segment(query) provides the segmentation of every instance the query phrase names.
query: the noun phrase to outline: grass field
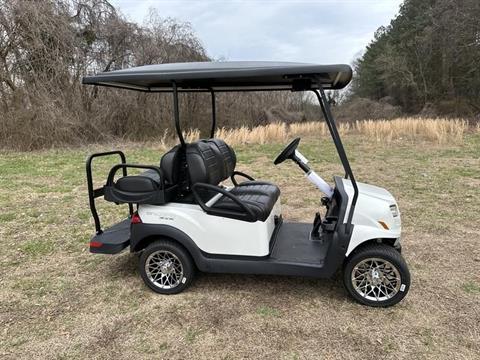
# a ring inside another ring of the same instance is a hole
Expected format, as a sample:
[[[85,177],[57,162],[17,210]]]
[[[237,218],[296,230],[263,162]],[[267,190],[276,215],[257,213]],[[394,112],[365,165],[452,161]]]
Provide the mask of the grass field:
[[[440,359],[480,359],[480,204],[480,137],[479,133],[465,135],[463,144],[397,141],[386,144],[355,135],[346,137],[346,146],[358,180],[386,187],[397,197],[402,212],[404,253],[412,274],[412,288],[405,300],[394,308],[374,309],[356,304],[346,296],[339,279],[324,281],[302,278],[200,274],[189,290],[176,296],[160,296],[146,289],[139,277],[136,256],[127,252],[116,256],[91,255],[88,251],[88,241],[94,230],[87,203],[84,166],[85,156],[93,151],[106,150],[106,146],[27,153],[0,153],[0,235],[2,250],[0,257],[0,359],[31,358],[98,358],[135,359],[139,358],[206,359],[367,359],[371,358]],[[292,163],[274,167],[271,161],[284,144],[238,145],[239,169],[278,183],[282,191],[285,219],[311,221],[319,206],[319,194]],[[318,172],[327,179],[342,173],[330,138],[304,138],[300,147]],[[147,149],[135,144],[120,144],[131,162],[157,163],[163,150],[150,144]],[[120,219],[125,208],[103,203],[100,210],[105,224]],[[111,163],[99,161],[96,175],[100,180]]]

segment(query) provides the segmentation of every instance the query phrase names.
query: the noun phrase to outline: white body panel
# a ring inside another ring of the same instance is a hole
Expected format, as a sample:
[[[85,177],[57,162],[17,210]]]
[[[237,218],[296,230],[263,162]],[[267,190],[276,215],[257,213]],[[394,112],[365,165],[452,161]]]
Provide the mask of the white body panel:
[[[253,223],[234,219],[210,215],[204,212],[201,207],[195,204],[169,203],[165,205],[140,205],[138,211],[143,223],[169,225],[182,231],[191,238],[202,251],[210,254],[256,256],[269,256],[269,243],[275,227],[275,216],[281,216],[281,207],[279,198],[266,222],[258,221]],[[393,196],[386,189],[358,182],[359,193],[352,222],[355,227],[346,253],[346,257],[359,245],[369,240],[386,238],[391,239],[400,239],[401,231],[401,224],[400,215],[394,218],[389,205],[397,205]],[[342,222],[346,223],[354,192],[350,180],[343,179],[343,184],[349,200],[347,206],[346,215]],[[221,196],[215,196],[206,204],[211,205]],[[378,221],[384,222],[390,229],[386,230]]]
[[[191,238],[202,251],[212,254],[255,256],[265,256],[269,254],[269,242],[275,227],[274,217],[281,214],[280,198],[275,205],[270,215],[265,222],[258,221],[253,223],[234,219],[210,215],[206,214],[197,204],[169,203],[165,205],[140,205],[138,211],[143,223],[169,225],[182,231]]]
[[[354,226],[353,232],[346,255],[347,256],[359,245],[368,240],[385,238],[392,239],[399,239],[401,234],[401,221],[400,214],[394,217],[390,209],[390,205],[396,205],[398,207],[394,197],[385,189],[371,185],[357,182],[359,193],[353,216],[352,222]],[[344,223],[346,223],[351,204],[353,198],[354,190],[350,180],[343,179],[343,184],[349,198]],[[387,231],[378,221],[384,222],[389,228]]]

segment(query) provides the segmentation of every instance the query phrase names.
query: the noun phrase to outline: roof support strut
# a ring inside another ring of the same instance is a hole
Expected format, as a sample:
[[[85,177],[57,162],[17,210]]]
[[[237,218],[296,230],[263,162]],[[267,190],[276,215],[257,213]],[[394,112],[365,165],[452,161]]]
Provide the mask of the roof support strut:
[[[358,187],[352,171],[344,148],[333,116],[331,112],[327,97],[323,88],[319,81],[319,89],[313,91],[317,97],[324,117],[330,132],[339,156],[345,171],[345,178],[350,179],[354,190],[354,194],[348,216],[346,230],[348,234],[350,230],[354,211],[358,196]]]
[[[179,112],[178,91],[176,82],[172,81],[173,99],[173,109],[175,122],[175,126],[177,134],[181,143],[182,147],[185,147],[185,143],[181,129],[180,125]]]
[[[216,107],[215,94],[214,90],[210,90],[211,96],[211,101],[212,119],[212,123],[210,135],[210,138],[214,138],[216,126]]]

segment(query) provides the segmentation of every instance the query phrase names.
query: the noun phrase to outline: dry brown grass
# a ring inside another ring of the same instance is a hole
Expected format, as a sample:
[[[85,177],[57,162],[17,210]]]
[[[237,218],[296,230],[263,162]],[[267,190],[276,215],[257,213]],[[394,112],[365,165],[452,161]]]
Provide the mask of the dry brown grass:
[[[355,130],[379,141],[391,142],[392,140],[405,139],[413,140],[418,138],[423,139],[441,144],[448,142],[452,142],[457,143],[462,141],[464,134],[468,128],[468,124],[465,120],[457,119],[439,119],[417,118],[401,118],[392,120],[381,120],[371,121],[373,120],[357,121],[355,124]]]
[[[450,143],[461,143],[464,135],[468,129],[467,121],[459,119],[399,118],[392,120],[365,120],[352,123],[339,123],[338,128],[341,135],[348,134],[360,134],[379,142],[390,143],[397,140],[422,141],[427,141],[439,144]],[[328,128],[324,122],[306,122],[287,125],[283,123],[275,123],[251,128],[243,127],[236,129],[219,128],[215,135],[233,145],[246,144],[264,144],[274,142],[281,142],[296,136],[308,136],[313,134],[323,136],[329,135]],[[188,142],[199,138],[200,132],[196,129],[183,134]],[[478,123],[473,130],[479,132],[479,127]]]
[[[223,139],[228,143],[237,144],[263,144],[274,141],[282,141],[286,139],[287,135],[287,127],[285,123],[274,123],[263,126],[259,126],[251,128],[243,127],[236,129],[228,129],[220,128],[217,133],[216,136]]]
[[[430,142],[393,142],[388,145],[363,136],[350,134],[345,140],[356,176],[361,181],[385,187],[395,195],[402,211],[403,253],[412,273],[412,287],[405,300],[391,309],[372,309],[356,304],[347,297],[339,280],[320,280],[291,277],[200,274],[187,292],[173,296],[160,296],[147,289],[139,278],[136,256],[126,252],[116,256],[91,255],[88,251],[88,242],[94,231],[86,197],[84,162],[87,153],[111,148],[105,145],[80,149],[26,153],[0,153],[0,223],[0,332],[0,359],[353,359],[381,358],[386,359],[478,359],[480,351],[480,279],[478,268],[480,260],[478,220],[480,191],[480,134],[468,134],[463,143],[437,145]],[[302,173],[292,164],[272,165],[272,160],[284,143],[236,146],[239,162],[238,169],[278,183],[282,191],[283,213],[286,220],[312,222],[314,213],[320,209],[318,191],[306,182]],[[342,172],[331,143],[304,136],[300,149],[311,161],[313,167],[327,179]],[[147,147],[136,144],[123,144],[129,162],[157,163],[161,152],[157,143]],[[106,224],[119,219],[126,209],[100,202],[101,215]],[[99,160],[96,175],[101,181],[112,163]]]

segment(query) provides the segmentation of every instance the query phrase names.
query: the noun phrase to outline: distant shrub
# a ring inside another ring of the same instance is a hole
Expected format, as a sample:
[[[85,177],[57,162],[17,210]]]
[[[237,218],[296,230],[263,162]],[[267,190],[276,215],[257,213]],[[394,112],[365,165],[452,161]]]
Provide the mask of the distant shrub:
[[[377,101],[365,98],[354,98],[336,107],[335,108],[335,116],[341,121],[352,121],[368,119],[376,120],[377,119],[391,119],[399,117],[402,115],[400,107],[392,105],[388,102],[390,99],[384,99]]]

